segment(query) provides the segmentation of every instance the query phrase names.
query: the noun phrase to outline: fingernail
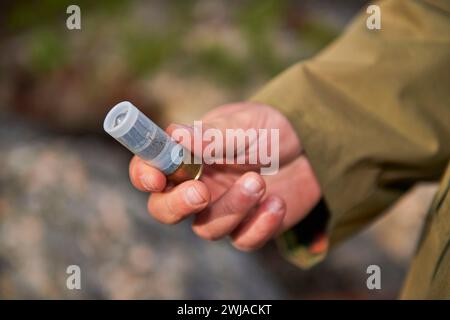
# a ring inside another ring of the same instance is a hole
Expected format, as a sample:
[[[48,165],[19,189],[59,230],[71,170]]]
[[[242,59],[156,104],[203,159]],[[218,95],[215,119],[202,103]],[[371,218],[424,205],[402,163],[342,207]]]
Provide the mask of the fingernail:
[[[204,198],[201,195],[195,187],[192,187],[188,188],[185,194],[186,198],[186,200],[190,205],[195,206],[199,205],[205,202]]]
[[[155,185],[153,179],[148,175],[142,175],[140,178],[140,180],[143,186],[148,190],[155,190]]]
[[[272,199],[272,200],[268,202],[267,206],[267,210],[272,213],[279,213],[283,207],[283,203],[278,199]]]
[[[253,194],[257,193],[262,189],[262,185],[261,184],[257,179],[253,178],[248,178],[244,181],[243,186],[244,192],[248,193],[249,194]]]

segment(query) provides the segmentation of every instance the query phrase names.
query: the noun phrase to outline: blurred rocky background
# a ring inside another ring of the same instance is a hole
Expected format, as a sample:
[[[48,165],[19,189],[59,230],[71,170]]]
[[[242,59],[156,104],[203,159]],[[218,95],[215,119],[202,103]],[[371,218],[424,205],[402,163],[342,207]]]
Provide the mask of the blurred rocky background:
[[[197,119],[207,110],[222,103],[244,99],[280,71],[296,61],[310,57],[336,37],[353,15],[364,7],[365,1],[335,1],[253,0],[243,1],[191,0],[169,1],[80,1],[82,29],[69,31],[66,27],[66,9],[73,1],[2,1],[0,5],[0,224],[0,298],[125,298],[370,298],[395,298],[402,283],[428,205],[435,189],[434,184],[419,186],[413,190],[373,226],[333,251],[325,262],[309,272],[298,270],[283,259],[272,244],[257,252],[248,254],[238,252],[225,242],[208,243],[195,237],[186,222],[176,226],[163,226],[152,220],[146,213],[146,195],[134,190],[129,184],[127,170],[130,154],[102,132],[102,122],[107,109],[121,100],[129,99],[163,127],[171,121],[188,122]],[[366,267],[375,263],[382,268],[382,291],[369,291],[366,286]],[[82,273],[82,291],[66,289],[66,267],[73,264],[80,265]]]

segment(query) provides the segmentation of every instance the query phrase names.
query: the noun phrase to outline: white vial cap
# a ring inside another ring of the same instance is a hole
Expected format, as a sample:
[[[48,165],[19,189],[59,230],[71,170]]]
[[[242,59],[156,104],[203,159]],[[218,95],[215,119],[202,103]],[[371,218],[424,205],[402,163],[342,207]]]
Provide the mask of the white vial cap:
[[[135,124],[138,118],[139,111],[131,102],[127,101],[123,101],[115,105],[108,113],[104,121],[103,127],[106,132],[116,139],[121,137],[128,133]]]

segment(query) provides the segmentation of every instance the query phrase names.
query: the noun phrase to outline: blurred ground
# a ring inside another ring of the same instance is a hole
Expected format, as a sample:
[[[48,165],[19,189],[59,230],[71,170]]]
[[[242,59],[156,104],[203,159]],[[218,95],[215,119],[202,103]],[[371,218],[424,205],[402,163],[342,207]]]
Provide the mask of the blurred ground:
[[[371,228],[333,251],[327,261],[310,271],[300,271],[281,258],[273,244],[256,253],[245,254],[235,251],[226,242],[208,243],[195,238],[186,222],[174,227],[159,225],[146,215],[146,196],[132,189],[127,176],[129,154],[102,132],[102,120],[107,110],[118,101],[128,99],[144,110],[154,120],[164,126],[170,121],[189,122],[200,117],[206,110],[219,104],[244,99],[277,73],[294,62],[311,56],[332,40],[365,2],[361,1],[287,1],[115,1],[99,2],[79,1],[82,13],[82,31],[68,31],[65,27],[65,9],[70,3],[46,0],[38,2],[8,1],[0,3],[0,148],[0,298],[370,298],[396,298],[414,248],[420,226],[435,188],[432,184],[419,186]],[[65,268],[71,264],[81,265],[83,279],[83,291],[70,291],[65,288]],[[382,291],[369,292],[366,287],[366,266],[377,263],[382,269]]]

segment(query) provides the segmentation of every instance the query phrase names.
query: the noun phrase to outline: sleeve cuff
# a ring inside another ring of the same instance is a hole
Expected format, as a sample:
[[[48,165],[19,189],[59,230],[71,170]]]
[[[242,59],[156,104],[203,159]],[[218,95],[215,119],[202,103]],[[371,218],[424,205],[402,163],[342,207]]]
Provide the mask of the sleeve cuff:
[[[306,269],[310,268],[324,259],[327,253],[329,244],[328,237],[326,233],[326,226],[328,219],[329,212],[324,201],[322,199],[306,218],[292,228],[281,235],[277,239],[277,245],[284,256],[291,262],[302,269]]]

